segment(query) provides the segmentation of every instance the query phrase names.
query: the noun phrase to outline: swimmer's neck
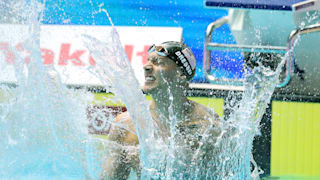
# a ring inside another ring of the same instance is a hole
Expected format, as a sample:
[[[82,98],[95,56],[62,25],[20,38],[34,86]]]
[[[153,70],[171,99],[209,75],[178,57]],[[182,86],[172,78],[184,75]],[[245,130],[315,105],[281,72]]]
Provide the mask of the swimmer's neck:
[[[152,101],[150,106],[150,110],[155,113],[162,116],[168,120],[170,120],[170,116],[174,116],[175,117],[179,120],[185,120],[187,115],[191,110],[191,103],[184,94],[184,92],[180,91],[175,91],[173,90],[168,93],[168,91],[165,92],[167,93],[159,93],[151,95],[152,97]]]

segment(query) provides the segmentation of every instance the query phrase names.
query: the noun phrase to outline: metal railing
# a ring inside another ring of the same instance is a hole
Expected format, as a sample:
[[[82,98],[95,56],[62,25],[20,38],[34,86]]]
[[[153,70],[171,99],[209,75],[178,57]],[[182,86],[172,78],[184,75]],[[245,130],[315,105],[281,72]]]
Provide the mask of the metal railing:
[[[276,87],[280,88],[284,87],[289,84],[289,83],[291,79],[291,75],[293,72],[293,66],[295,62],[295,57],[293,52],[294,51],[290,49],[293,48],[293,45],[296,40],[300,35],[307,34],[320,31],[320,24],[315,24],[302,28],[296,29],[291,32],[287,42],[287,49],[292,51],[290,53],[289,57],[288,55],[286,70],[286,77],[284,81]]]
[[[229,85],[242,86],[242,81],[240,81],[229,79],[216,78],[215,76],[211,74],[211,55],[212,47],[215,47],[211,44],[212,35],[214,31],[223,25],[228,23],[228,17],[223,17],[209,24],[206,31],[205,41],[204,48],[204,53],[203,68],[205,75],[206,78],[210,83],[215,84]]]
[[[215,30],[223,25],[228,23],[228,17],[222,17],[216,21],[212,22],[207,28],[206,32],[204,50],[204,54],[203,69],[205,73],[206,78],[210,83],[215,84],[227,85],[238,86],[242,86],[243,82],[240,80],[235,80],[223,78],[218,78],[211,74],[211,51],[214,50],[227,51],[225,50],[232,51],[252,52],[269,53],[284,54],[293,47],[293,44],[297,38],[301,35],[320,31],[320,24],[316,24],[312,25],[302,28],[293,30],[290,35],[287,41],[287,47],[277,46],[263,46],[247,45],[227,44],[215,43],[211,42],[212,38],[212,35]],[[283,82],[277,85],[278,89],[284,87],[288,85],[291,79],[291,73],[293,73],[293,69],[294,61],[295,60],[293,50],[291,50],[291,54],[289,54],[286,60],[286,73],[285,71],[286,76]]]
[[[228,17],[221,17],[223,18],[217,20],[213,22],[207,27],[205,39],[204,52],[203,71],[204,69],[206,79],[211,83],[214,84],[230,85],[237,86],[242,86],[244,81],[240,80],[235,80],[223,78],[218,78],[211,74],[211,51],[214,50],[227,51],[225,50],[232,51],[253,52],[267,53],[271,53],[284,54],[287,52],[287,47],[277,46],[267,46],[249,45],[227,44],[212,43],[211,41],[212,39],[212,35],[215,30],[223,25],[228,23]]]

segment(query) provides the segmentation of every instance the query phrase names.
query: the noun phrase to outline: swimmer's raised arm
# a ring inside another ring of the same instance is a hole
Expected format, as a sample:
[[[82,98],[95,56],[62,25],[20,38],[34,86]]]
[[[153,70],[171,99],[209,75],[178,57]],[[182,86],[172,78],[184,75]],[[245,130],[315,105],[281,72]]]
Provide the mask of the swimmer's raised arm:
[[[133,134],[131,132],[130,133],[126,127],[130,128],[130,123],[131,121],[127,113],[123,113],[117,116],[110,130],[109,136],[109,140],[113,142],[115,147],[110,147],[106,158],[103,163],[103,174],[101,179],[108,180],[119,179],[119,180],[123,179],[127,179],[130,173],[131,168],[131,164],[126,147],[127,145],[131,145],[135,142],[132,139]],[[119,126],[116,125],[119,124]]]
[[[243,102],[248,102],[251,104],[251,108],[253,111],[247,116],[254,122],[259,122],[264,114],[265,110],[270,102],[270,98],[273,92],[275,86],[275,82],[278,82],[278,75],[277,70],[279,65],[278,63],[282,60],[282,56],[276,54],[268,53],[244,53],[245,67],[252,71],[246,75],[245,88],[246,86],[245,94],[242,96],[245,98]]]

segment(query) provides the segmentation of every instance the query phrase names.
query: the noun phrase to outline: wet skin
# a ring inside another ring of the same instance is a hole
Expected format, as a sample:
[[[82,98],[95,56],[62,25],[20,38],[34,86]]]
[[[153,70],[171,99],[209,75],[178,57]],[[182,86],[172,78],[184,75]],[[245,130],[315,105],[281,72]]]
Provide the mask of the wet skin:
[[[170,102],[177,118],[178,119],[177,124],[178,133],[176,139],[177,145],[183,145],[192,152],[198,148],[199,144],[199,137],[210,127],[218,127],[220,119],[218,115],[211,110],[196,102],[188,100],[184,94],[188,85],[188,81],[174,61],[166,57],[160,56],[153,52],[154,53],[149,54],[148,63],[144,66],[145,76],[146,80],[142,90],[153,98],[150,107],[150,111],[153,119],[159,130],[161,138],[165,140],[170,137],[170,132],[168,119],[170,119],[168,110]],[[137,172],[138,176],[140,175],[139,154],[139,142],[134,125],[127,112],[117,115],[115,122],[117,124],[123,124],[127,129],[116,126],[112,126],[110,132],[109,139],[123,145],[124,149],[114,152],[115,156],[110,157],[105,161],[104,166],[105,174],[109,175],[103,178],[106,179],[112,179],[116,178],[121,179],[125,179],[128,177],[131,168]],[[211,133],[212,136],[219,136],[220,132],[216,130],[216,132]],[[169,100],[171,95],[173,99]]]
[[[177,86],[179,81],[179,77],[182,73],[180,69],[177,66],[174,61],[170,60],[169,58],[160,56],[155,53],[151,53],[148,58],[148,62],[147,63],[144,67],[146,81],[142,89],[145,93],[150,94],[155,93],[155,91],[160,92],[167,91],[168,88],[175,86]]]

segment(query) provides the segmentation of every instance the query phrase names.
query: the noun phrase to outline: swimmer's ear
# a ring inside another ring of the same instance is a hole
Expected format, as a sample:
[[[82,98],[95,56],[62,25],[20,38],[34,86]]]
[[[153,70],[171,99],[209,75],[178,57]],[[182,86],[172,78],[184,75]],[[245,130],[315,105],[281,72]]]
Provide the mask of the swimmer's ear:
[[[179,72],[178,70],[178,74],[179,80],[180,78],[182,82],[187,81],[187,78],[185,74],[183,74],[181,70]]]
[[[186,77],[182,72],[182,70],[177,70],[177,72],[178,76],[182,78],[186,78]]]
[[[180,77],[184,80],[188,79],[187,78],[186,75],[182,74]]]

